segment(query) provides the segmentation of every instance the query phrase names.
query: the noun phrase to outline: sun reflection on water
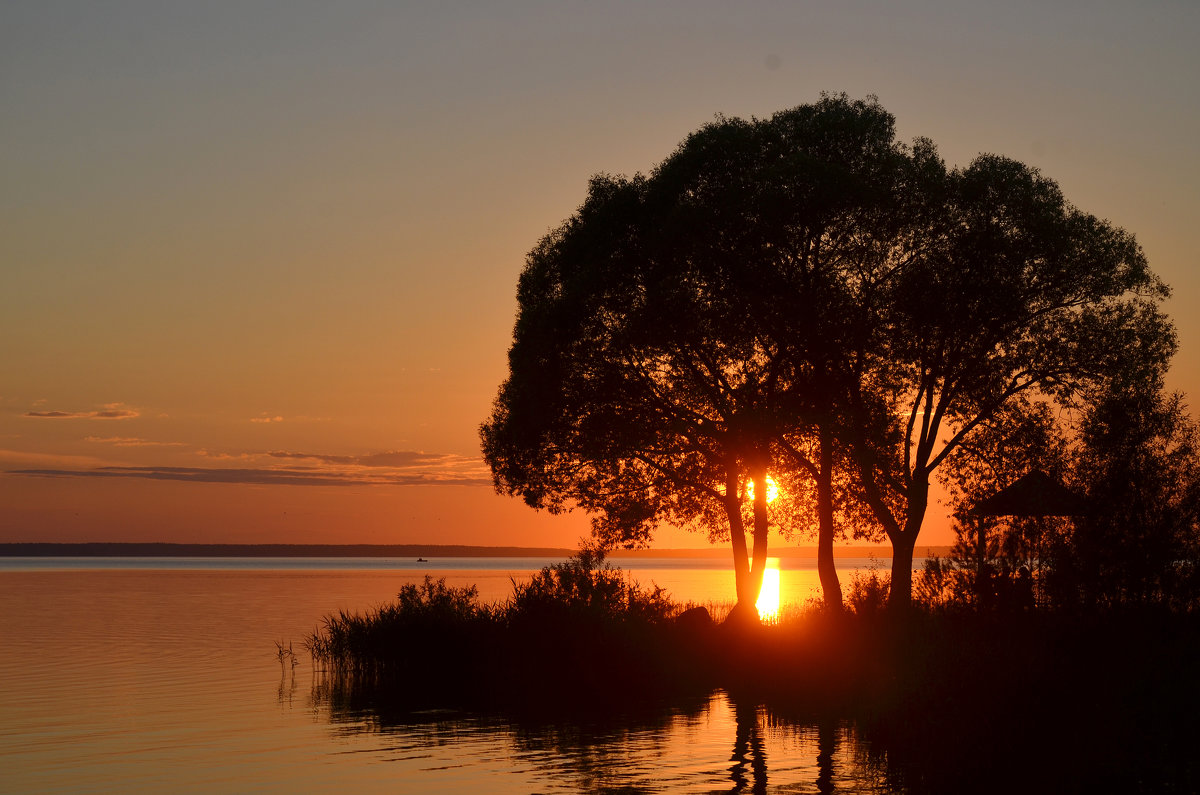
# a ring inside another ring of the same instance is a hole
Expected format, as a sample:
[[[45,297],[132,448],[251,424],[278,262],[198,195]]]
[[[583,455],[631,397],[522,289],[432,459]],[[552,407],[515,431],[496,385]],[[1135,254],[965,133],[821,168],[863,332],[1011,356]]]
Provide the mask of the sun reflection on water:
[[[768,558],[767,566],[764,572],[762,587],[756,605],[761,621],[768,623],[778,619],[780,608],[780,562],[778,558]]]

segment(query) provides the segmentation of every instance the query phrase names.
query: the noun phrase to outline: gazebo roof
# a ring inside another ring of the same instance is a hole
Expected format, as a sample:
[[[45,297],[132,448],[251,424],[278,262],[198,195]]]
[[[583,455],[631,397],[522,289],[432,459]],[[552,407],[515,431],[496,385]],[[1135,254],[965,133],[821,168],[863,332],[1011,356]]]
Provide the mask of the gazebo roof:
[[[1052,516],[1086,515],[1090,512],[1087,501],[1044,473],[1035,470],[1030,472],[976,505],[970,512],[975,515]]]

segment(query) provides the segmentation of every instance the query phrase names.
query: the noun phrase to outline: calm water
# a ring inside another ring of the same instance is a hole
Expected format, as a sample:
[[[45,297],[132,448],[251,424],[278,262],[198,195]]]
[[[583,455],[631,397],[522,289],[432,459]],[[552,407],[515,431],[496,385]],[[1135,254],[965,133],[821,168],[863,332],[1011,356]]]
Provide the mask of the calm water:
[[[512,582],[550,561],[531,559],[457,559],[429,564],[383,560],[97,560],[3,559],[0,567],[0,792],[257,791],[317,792],[337,789],[356,792],[743,791],[832,792],[889,791],[849,726],[783,724],[754,704],[735,704],[720,691],[688,703],[551,725],[451,712],[421,713],[383,721],[374,713],[347,708],[313,672],[299,642],[328,612],[359,611],[392,599],[401,584],[418,581],[427,571],[456,584],[478,584],[483,601],[503,600]],[[688,602],[724,601],[732,591],[731,575],[714,561],[621,561],[643,582],[655,581]],[[809,599],[817,578],[809,565],[790,570],[785,558],[782,576],[783,602]],[[274,640],[294,641],[300,666],[282,666],[276,657]],[[841,561],[847,569],[863,561]]]

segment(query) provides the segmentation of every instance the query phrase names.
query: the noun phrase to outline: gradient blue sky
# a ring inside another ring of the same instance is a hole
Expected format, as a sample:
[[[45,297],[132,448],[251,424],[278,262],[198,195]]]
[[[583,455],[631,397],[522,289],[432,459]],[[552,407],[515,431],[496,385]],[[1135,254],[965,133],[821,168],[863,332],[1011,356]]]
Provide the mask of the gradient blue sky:
[[[505,373],[517,275],[533,242],[577,208],[591,173],[647,171],[712,115],[760,116],[815,99],[822,90],[874,95],[897,116],[901,137],[929,136],[952,165],[989,151],[1027,161],[1058,181],[1071,202],[1134,232],[1175,295],[1168,304],[1181,338],[1170,386],[1200,395],[1200,321],[1195,229],[1200,212],[1200,5],[1192,2],[685,2],[328,3],[324,2],[8,2],[0,16],[0,469],[58,471],[58,476],[0,475],[0,540],[117,540],[482,543],[572,546],[587,529],[583,517],[546,517],[493,494],[478,458],[477,430]],[[920,541],[947,544],[945,522],[934,516]],[[665,531],[659,545],[703,544],[701,538]]]

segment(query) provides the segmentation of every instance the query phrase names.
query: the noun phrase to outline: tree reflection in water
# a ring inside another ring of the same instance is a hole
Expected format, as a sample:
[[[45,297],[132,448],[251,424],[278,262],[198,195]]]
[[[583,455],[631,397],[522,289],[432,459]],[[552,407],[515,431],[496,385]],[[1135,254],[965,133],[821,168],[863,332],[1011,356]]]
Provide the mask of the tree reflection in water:
[[[738,793],[746,792],[749,784],[749,791],[758,794],[767,792],[767,759],[760,728],[758,704],[734,701],[734,709],[736,720],[736,735],[733,752],[731,759],[734,763],[730,770],[734,786],[731,792]],[[751,775],[749,780],[745,771],[749,765]]]
[[[731,793],[768,793],[768,756],[763,735],[763,724],[768,721],[785,732],[800,733],[808,740],[815,728],[816,751],[815,764],[816,771],[815,786],[819,795],[829,795],[835,792],[834,761],[838,751],[840,727],[837,721],[827,717],[815,718],[813,726],[803,722],[790,722],[771,715],[765,706],[756,703],[733,699],[733,707],[736,720],[736,734],[730,772],[734,784]],[[864,771],[881,771],[878,762],[862,747],[857,755],[857,760]],[[862,775],[855,777],[857,783],[848,790],[843,780],[842,792],[851,791],[862,781]]]
[[[659,792],[690,791],[748,793],[788,791],[901,793],[905,791],[859,740],[852,725],[810,717],[781,717],[754,699],[733,697],[720,690],[690,699],[658,704],[525,705],[519,708],[455,710],[410,708],[411,693],[387,695],[377,687],[357,687],[346,681],[322,677],[313,689],[313,711],[331,722],[339,738],[365,746],[357,749],[390,766],[385,775],[415,790],[514,792]]]
[[[827,717],[817,722],[818,744],[818,752],[817,761],[818,773],[816,782],[819,795],[827,795],[834,792],[833,777],[833,760],[837,747],[837,725]]]

